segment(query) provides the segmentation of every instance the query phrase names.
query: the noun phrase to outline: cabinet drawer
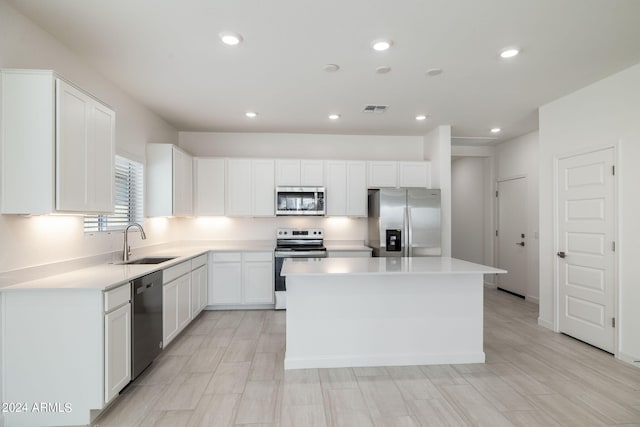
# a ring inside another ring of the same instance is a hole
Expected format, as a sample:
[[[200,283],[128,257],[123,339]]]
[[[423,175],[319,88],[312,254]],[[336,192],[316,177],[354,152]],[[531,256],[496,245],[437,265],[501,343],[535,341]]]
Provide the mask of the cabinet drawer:
[[[179,277],[190,272],[191,270],[191,262],[187,261],[172,267],[163,270],[163,284],[169,283]]]
[[[240,262],[241,260],[241,253],[237,252],[233,252],[235,253],[214,253],[213,256],[213,261],[216,262]]]
[[[104,309],[106,313],[107,313],[124,304],[130,301],[131,297],[131,285],[132,284],[128,283],[124,285],[114,289],[105,292],[104,301]]]
[[[272,252],[246,252],[245,254],[244,252],[244,257],[245,261],[251,262],[260,261],[273,261],[274,256]]]
[[[203,255],[199,256],[191,260],[191,270],[195,270],[199,267],[207,264],[207,253]]]

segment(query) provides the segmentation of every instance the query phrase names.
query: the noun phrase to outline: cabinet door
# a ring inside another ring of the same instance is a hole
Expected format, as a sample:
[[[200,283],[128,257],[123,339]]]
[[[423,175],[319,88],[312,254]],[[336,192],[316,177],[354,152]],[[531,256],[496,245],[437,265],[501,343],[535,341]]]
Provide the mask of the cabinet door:
[[[173,213],[177,216],[188,216],[193,214],[192,202],[193,198],[192,182],[193,178],[192,164],[192,157],[173,146]]]
[[[225,212],[225,163],[224,159],[218,158],[194,158],[194,215],[199,216],[223,216]]]
[[[323,186],[324,180],[324,175],[323,160],[300,160],[300,186]]]
[[[195,318],[202,310],[207,303],[207,270],[206,266],[202,266],[192,271],[191,276],[191,319]]]
[[[275,167],[276,174],[275,183],[279,186],[297,186],[301,185],[301,167],[300,160],[292,159],[280,159],[276,160]]]
[[[178,333],[178,286],[178,280],[171,281],[163,286],[163,345],[165,348]]]
[[[89,129],[89,116],[93,100],[83,92],[58,79],[56,83],[57,94],[56,99],[57,104],[56,109],[56,209],[60,211],[75,212],[85,212],[87,208],[87,193],[86,189],[87,177],[87,145]]]
[[[347,212],[347,170],[345,161],[332,161],[325,161],[326,177],[325,181],[326,193],[326,214],[329,216],[344,216]]]
[[[226,199],[226,214],[230,216],[250,216],[252,213],[252,164],[250,159],[227,159],[226,164],[226,189],[225,193]]]
[[[95,101],[92,108],[93,122],[92,131],[89,140],[87,158],[88,164],[87,173],[88,210],[92,212],[102,212],[106,213],[114,211],[114,180],[115,138],[115,111]]]
[[[273,282],[274,278],[273,265],[273,261],[263,261],[255,262],[244,262],[244,295],[243,302],[246,304],[272,304],[274,297],[274,289]]]
[[[253,176],[253,203],[252,212],[253,216],[275,216],[275,196],[274,173],[274,161],[269,159],[259,160],[253,160],[252,164]]]
[[[241,262],[214,262],[212,265],[212,280],[209,287],[209,305],[232,304],[242,304],[242,271]]]
[[[128,384],[131,379],[131,304],[126,304],[118,309],[105,315],[105,321],[104,325],[105,329],[105,369],[104,373],[105,377],[105,402],[109,402]]]
[[[419,187],[426,188],[430,187],[430,162],[399,162],[398,164],[399,174],[399,187]]]
[[[368,161],[368,188],[397,188],[397,162],[393,161]]]
[[[190,323],[191,318],[191,278],[190,274],[187,274],[176,279],[177,285],[177,326],[179,332]]]
[[[362,161],[348,161],[346,165],[347,179],[347,200],[346,215],[351,216],[356,216],[360,217],[367,216],[367,199],[366,176],[366,162]]]

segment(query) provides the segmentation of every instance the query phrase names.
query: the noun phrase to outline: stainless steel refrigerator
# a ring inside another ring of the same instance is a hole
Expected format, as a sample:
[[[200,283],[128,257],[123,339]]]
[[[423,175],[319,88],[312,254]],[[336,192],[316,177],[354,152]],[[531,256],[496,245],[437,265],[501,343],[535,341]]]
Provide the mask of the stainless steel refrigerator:
[[[440,190],[436,189],[402,188],[400,189],[389,189],[369,190],[368,197],[368,245],[373,248],[373,256],[382,257],[394,257],[441,256],[441,213]]]

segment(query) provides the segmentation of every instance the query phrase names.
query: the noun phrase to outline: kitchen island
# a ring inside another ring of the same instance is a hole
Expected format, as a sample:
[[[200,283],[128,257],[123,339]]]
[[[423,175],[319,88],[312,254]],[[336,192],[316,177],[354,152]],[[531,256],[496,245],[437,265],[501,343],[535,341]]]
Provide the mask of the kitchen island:
[[[285,369],[443,364],[484,363],[483,338],[483,275],[507,273],[503,270],[446,257],[427,257],[395,258],[328,258],[299,261],[287,259],[281,272],[287,278],[286,346]]]

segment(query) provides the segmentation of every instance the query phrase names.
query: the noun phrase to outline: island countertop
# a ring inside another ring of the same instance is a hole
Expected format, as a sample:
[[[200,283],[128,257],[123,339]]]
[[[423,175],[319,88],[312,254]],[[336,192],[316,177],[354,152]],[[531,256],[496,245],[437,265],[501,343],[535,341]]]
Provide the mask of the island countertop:
[[[281,274],[285,276],[326,275],[407,275],[424,274],[428,275],[449,274],[497,274],[506,273],[505,270],[448,257],[377,257],[373,258],[329,258],[303,259],[290,258],[285,260]]]

